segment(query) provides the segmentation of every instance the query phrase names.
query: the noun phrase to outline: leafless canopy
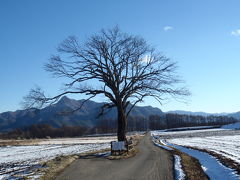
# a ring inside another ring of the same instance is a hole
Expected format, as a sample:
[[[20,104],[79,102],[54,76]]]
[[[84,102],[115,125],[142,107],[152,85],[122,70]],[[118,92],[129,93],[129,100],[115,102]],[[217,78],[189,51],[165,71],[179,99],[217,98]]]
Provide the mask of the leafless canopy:
[[[32,106],[42,107],[43,105],[57,101],[62,96],[68,94],[85,94],[89,96],[89,99],[101,94],[106,96],[111,102],[105,105],[106,108],[117,106],[120,99],[125,110],[131,102],[132,107],[143,100],[145,97],[150,96],[161,102],[165,95],[178,96],[185,96],[190,94],[185,88],[176,88],[176,85],[181,82],[176,74],[176,62],[173,62],[168,58],[160,54],[153,48],[149,46],[143,38],[126,34],[121,32],[118,27],[109,30],[103,30],[98,34],[92,36],[82,45],[75,36],[71,36],[63,41],[57,49],[59,54],[51,57],[45,66],[45,70],[51,73],[56,77],[67,77],[70,81],[65,84],[66,91],[56,96],[50,98],[45,96],[43,91],[39,88],[32,89],[25,99],[27,107],[34,107]],[[97,80],[98,86],[91,80]]]
[[[58,95],[50,98],[45,96],[43,91],[39,88],[31,90],[28,96],[24,97],[28,107],[36,106],[40,107],[46,104],[56,101],[62,96],[68,94],[86,94],[90,99],[98,95],[104,95],[109,99],[109,103],[107,103],[103,106],[102,110],[114,107],[120,107],[123,111],[126,117],[127,117],[134,106],[145,98],[151,96],[161,102],[165,95],[176,96],[185,96],[190,94],[185,88],[179,88],[177,84],[181,83],[176,74],[176,63],[159,53],[146,42],[143,38],[127,34],[121,32],[118,27],[108,30],[103,30],[99,33],[88,38],[85,43],[81,43],[76,37],[72,36],[63,41],[58,48],[58,54],[51,57],[49,61],[45,66],[46,71],[50,72],[56,77],[66,77],[69,81],[65,85],[65,91]]]

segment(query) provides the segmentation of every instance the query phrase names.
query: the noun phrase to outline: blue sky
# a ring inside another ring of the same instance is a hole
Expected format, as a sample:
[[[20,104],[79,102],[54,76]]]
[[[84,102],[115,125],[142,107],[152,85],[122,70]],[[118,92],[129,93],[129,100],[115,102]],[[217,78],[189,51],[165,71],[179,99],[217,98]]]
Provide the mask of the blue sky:
[[[61,86],[62,80],[53,78],[43,70],[43,66],[61,41],[70,35],[75,35],[82,39],[98,31],[102,28],[110,28],[118,25],[125,32],[142,36],[162,53],[178,62],[178,71],[186,83],[192,94],[187,104],[171,100],[166,101],[161,105],[149,99],[145,101],[145,105],[151,105],[160,108],[164,111],[173,110],[183,110],[213,112],[231,112],[240,111],[240,24],[239,20],[240,14],[240,0],[210,0],[139,0],[90,0],[86,1],[80,0],[38,0],[34,1],[28,0],[0,0],[0,7],[0,112],[19,109],[22,98],[35,85],[39,85],[50,95],[56,94]],[[85,98],[82,96],[73,98]]]

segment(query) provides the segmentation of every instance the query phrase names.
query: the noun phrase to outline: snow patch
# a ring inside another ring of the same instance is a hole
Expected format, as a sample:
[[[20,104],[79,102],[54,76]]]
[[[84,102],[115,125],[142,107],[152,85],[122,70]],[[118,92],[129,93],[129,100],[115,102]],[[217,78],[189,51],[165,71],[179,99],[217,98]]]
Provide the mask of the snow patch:
[[[159,140],[159,137],[154,135],[155,134],[151,132],[152,140],[154,144],[155,145],[162,148],[166,150],[173,150],[173,149],[167,146],[166,145],[162,140]],[[159,144],[158,142],[162,143],[164,145]]]
[[[181,157],[177,155],[174,155],[174,161],[175,159],[174,163],[175,162],[174,166],[175,170],[175,179],[178,180],[185,180],[185,174],[182,168],[181,161]]]
[[[163,144],[165,146],[167,146],[166,141],[162,139],[161,138],[160,143]]]
[[[187,135],[185,136],[189,135],[191,136],[193,134],[198,134],[198,133],[202,134],[205,133],[203,134],[207,133],[210,134],[215,132],[224,131],[224,129],[199,129],[201,130],[197,129],[198,130],[191,129],[193,130],[181,131],[171,131],[163,130],[155,131],[151,131],[152,136],[156,136],[155,137],[159,136],[163,136],[170,135],[168,136],[177,135]]]
[[[234,135],[230,136],[218,136],[202,137],[182,138],[169,139],[168,142],[179,145],[184,146],[186,146],[195,147],[199,149],[203,149],[214,152],[223,156],[234,161],[240,165],[240,150],[239,152],[240,145],[239,147],[240,141],[240,135]]]
[[[225,179],[232,180],[239,180],[240,178],[240,176],[235,173],[234,170],[231,169],[226,167],[220,163],[217,159],[207,153],[196,150],[190,149],[180,146],[172,144],[168,144],[171,146],[193,157],[197,158],[203,167],[203,169],[205,172],[210,178],[211,179],[222,179],[222,177],[225,177]]]
[[[221,126],[221,129],[240,129],[240,122],[232,124],[230,124]]]
[[[202,165],[201,168],[202,166],[203,171],[207,171],[207,168]]]
[[[172,148],[165,146],[162,145],[158,143],[154,142],[154,146],[155,145],[162,148],[166,150],[174,150]]]
[[[207,153],[201,151],[190,149],[182,146],[194,147],[198,149],[202,149],[214,152],[234,161],[240,165],[240,153],[239,149],[240,139],[240,130],[232,130],[232,128],[226,129],[220,128],[218,129],[210,129],[194,130],[169,132],[165,131],[153,131],[151,132],[153,139],[154,137],[154,142],[160,142],[165,146],[169,146],[175,148],[192,156],[198,159],[203,169],[208,176],[212,179],[220,179],[224,178],[230,180],[240,179],[240,176],[236,172],[236,171],[223,165],[214,157]],[[234,128],[238,127],[239,122],[234,125]]]

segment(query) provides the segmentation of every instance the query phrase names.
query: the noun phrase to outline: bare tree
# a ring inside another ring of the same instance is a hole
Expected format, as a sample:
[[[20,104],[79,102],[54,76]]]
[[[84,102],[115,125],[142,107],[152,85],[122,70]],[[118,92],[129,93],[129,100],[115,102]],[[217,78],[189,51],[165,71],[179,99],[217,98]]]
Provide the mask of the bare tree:
[[[86,43],[80,43],[77,38],[72,36],[62,42],[57,50],[58,54],[51,57],[49,61],[45,66],[45,70],[51,73],[56,77],[65,77],[69,79],[69,82],[65,84],[65,90],[56,96],[52,97],[46,97],[44,93],[40,88],[32,89],[29,94],[25,97],[25,101],[28,107],[41,107],[44,105],[55,102],[61,97],[67,94],[84,94],[88,96],[88,100],[98,95],[104,95],[109,101],[102,106],[101,113],[116,106],[118,115],[118,128],[117,133],[119,141],[126,141],[126,135],[127,117],[136,104],[142,101],[146,97],[153,97],[161,103],[165,95],[180,97],[189,95],[189,92],[184,88],[178,88],[175,86],[181,82],[176,74],[176,63],[159,53],[146,42],[143,38],[127,34],[121,32],[118,27],[108,30],[102,30],[100,33],[93,35],[84,42]]]

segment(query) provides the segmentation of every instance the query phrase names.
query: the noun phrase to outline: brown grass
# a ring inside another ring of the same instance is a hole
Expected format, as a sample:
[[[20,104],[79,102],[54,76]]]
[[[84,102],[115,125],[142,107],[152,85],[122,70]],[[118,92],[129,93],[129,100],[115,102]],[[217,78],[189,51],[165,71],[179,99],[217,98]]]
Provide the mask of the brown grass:
[[[0,146],[13,146],[28,145],[37,145],[40,140],[38,139],[29,139],[25,140],[0,140]]]
[[[182,166],[188,180],[209,180],[208,176],[206,175],[201,167],[201,166],[198,160],[197,159],[190,156],[186,154],[179,151],[175,151],[175,153],[179,155],[181,158]]]
[[[45,163],[42,165],[49,167],[45,169],[40,169],[40,172],[43,174],[45,174],[39,179],[44,180],[54,180],[58,174],[59,174],[68,166],[74,161],[79,158],[77,157],[79,156],[74,155],[76,156],[64,156],[56,157],[56,158]]]

